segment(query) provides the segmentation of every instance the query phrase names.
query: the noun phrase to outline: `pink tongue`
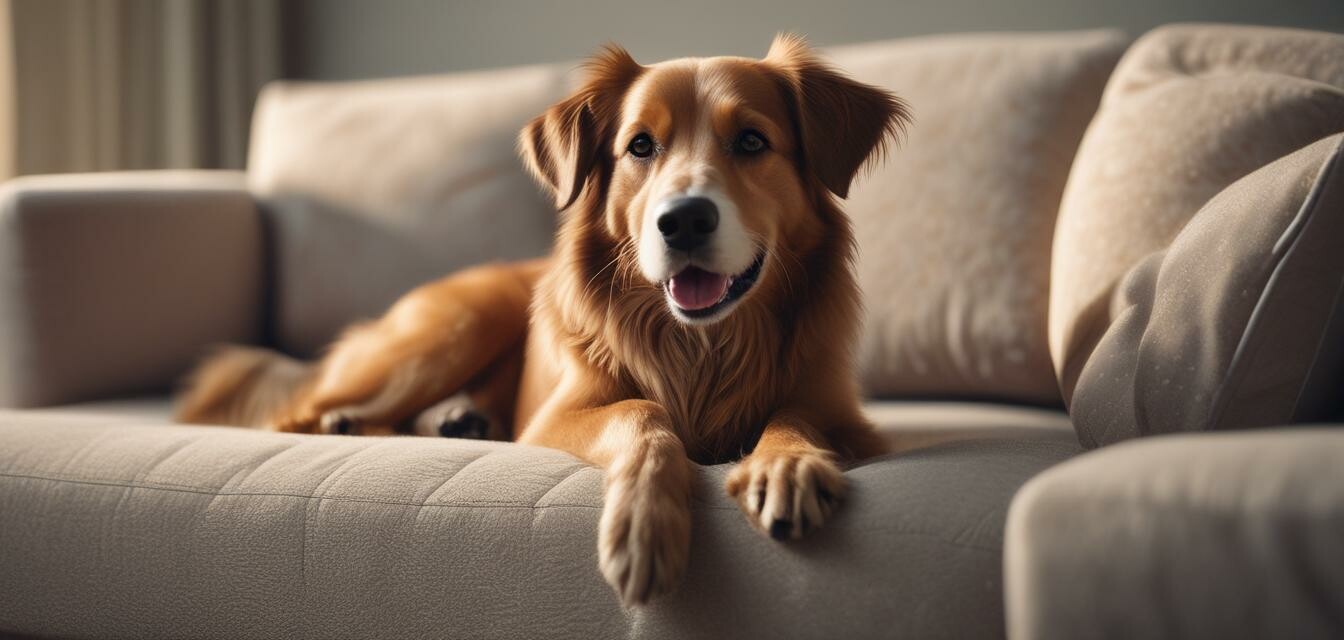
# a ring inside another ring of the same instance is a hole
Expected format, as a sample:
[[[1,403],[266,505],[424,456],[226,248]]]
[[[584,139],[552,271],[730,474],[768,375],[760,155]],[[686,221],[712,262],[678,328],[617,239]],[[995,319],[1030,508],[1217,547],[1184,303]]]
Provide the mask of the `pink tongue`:
[[[710,307],[722,299],[728,288],[729,278],[726,276],[702,270],[695,267],[689,267],[673,277],[669,283],[669,292],[678,306],[686,310],[698,310]]]

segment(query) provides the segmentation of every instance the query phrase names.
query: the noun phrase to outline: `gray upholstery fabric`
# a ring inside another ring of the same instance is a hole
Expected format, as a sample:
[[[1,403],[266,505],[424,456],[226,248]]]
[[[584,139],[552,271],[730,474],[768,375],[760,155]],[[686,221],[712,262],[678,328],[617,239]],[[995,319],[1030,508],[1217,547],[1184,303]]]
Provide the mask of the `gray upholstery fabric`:
[[[1099,338],[1111,323],[1132,310],[1117,301],[1126,276],[1154,253],[1166,249],[1208,202],[1238,180],[1287,155],[1344,130],[1344,35],[1291,29],[1220,25],[1171,25],[1147,33],[1128,50],[1109,81],[1100,106],[1078,151],[1060,207],[1052,254],[1049,323],[1050,350],[1066,403]],[[1223,200],[1222,209],[1269,204],[1264,197],[1252,202],[1247,189],[1236,195],[1242,202]],[[1242,215],[1252,220],[1258,212],[1252,208]],[[1214,364],[1203,359],[1186,365]]]
[[[909,101],[914,121],[907,134],[868,175],[858,178],[844,207],[854,222],[859,251],[857,274],[865,293],[865,326],[858,358],[866,394],[894,398],[916,396],[991,398],[1046,404],[1061,404],[1046,339],[1051,244],[1056,213],[1073,157],[1112,69],[1129,41],[1120,31],[1100,30],[1083,32],[945,35],[841,47],[832,51],[835,63],[859,80],[884,86]]]
[[[446,76],[339,83],[273,83],[262,93],[255,112],[248,171],[250,185],[259,196],[275,241],[275,335],[280,347],[305,356],[317,352],[350,323],[375,317],[412,287],[464,267],[489,260],[533,257],[549,250],[556,212],[524,169],[516,151],[516,138],[523,125],[567,92],[566,64]]]
[[[1322,428],[1154,437],[1117,445],[1084,455],[1048,471],[1026,484],[1012,504],[1006,537],[1005,568],[1010,637],[1019,640],[1130,638],[1344,638],[1344,465],[1344,429]]]
[[[865,413],[889,443],[894,453],[955,441],[991,438],[1010,439],[1052,437],[1061,433],[1073,434],[1073,426],[1067,414],[1059,410],[999,404],[944,401],[870,401],[863,406]],[[76,419],[96,418],[103,423],[172,423],[174,413],[171,398],[149,396],[96,401],[31,409],[15,416],[62,417]]]
[[[75,419],[96,419],[104,424],[119,423],[162,424],[166,425],[174,422],[174,408],[173,399],[169,396],[142,396],[93,401],[26,409],[12,415],[17,418],[29,416],[54,417],[63,417]]]
[[[108,423],[92,418],[0,411],[0,618],[0,631],[55,637],[476,637],[825,638],[844,637],[995,638],[1004,634],[1001,592],[1001,533],[1009,499],[1026,478],[1079,451],[1072,434],[1056,430],[1033,439],[950,443],[866,462],[846,472],[854,491],[834,522],[802,543],[778,544],[755,533],[721,488],[727,465],[699,469],[690,572],[679,591],[641,611],[623,611],[596,569],[595,530],[601,504],[601,472],[563,453],[511,444],[431,439],[284,435],[240,429]]]
[[[1210,201],[1186,226],[1168,248],[1148,256],[1126,275],[1111,301],[1113,319],[1096,344],[1073,388],[1069,407],[1082,442],[1092,447],[1142,435],[1183,431],[1267,427],[1328,418],[1339,403],[1341,386],[1339,346],[1344,339],[1344,327],[1338,326],[1339,304],[1344,297],[1344,254],[1340,250],[1344,227],[1344,135],[1336,135],[1309,145],[1241,179]]]
[[[1059,410],[999,404],[944,401],[872,401],[864,404],[864,412],[890,444],[894,451],[906,451],[952,441],[988,438],[1025,438],[1050,437],[1058,432],[1073,433],[1073,427],[1067,414]],[[58,416],[72,418],[96,418],[105,424],[110,422],[171,423],[174,414],[171,397],[147,396],[87,402],[26,410],[21,416]]]
[[[258,339],[262,326],[264,256],[261,222],[241,173],[175,171],[47,176],[15,179],[0,187],[0,406],[32,406],[71,402],[114,394],[165,389],[192,364],[203,346],[217,342],[250,342]]]
[[[987,403],[944,401],[871,401],[864,404],[864,412],[888,442],[893,452],[907,451],[953,441],[989,438],[1018,439],[1050,438],[1062,434],[1070,437],[1075,431],[1069,416],[1060,410],[1046,408]]]

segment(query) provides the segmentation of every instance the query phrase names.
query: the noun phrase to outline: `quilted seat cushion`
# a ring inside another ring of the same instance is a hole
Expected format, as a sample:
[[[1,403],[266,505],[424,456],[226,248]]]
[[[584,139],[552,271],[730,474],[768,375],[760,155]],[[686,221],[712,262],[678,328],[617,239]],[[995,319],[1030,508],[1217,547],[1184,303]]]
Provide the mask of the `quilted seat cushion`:
[[[1010,497],[1027,478],[1079,451],[1071,432],[1057,430],[1030,440],[981,440],[947,444],[868,462],[846,472],[855,490],[837,518],[815,536],[796,544],[778,544],[756,534],[721,489],[727,465],[699,469],[690,572],[680,590],[640,611],[623,611],[596,569],[595,531],[601,505],[601,471],[560,452],[511,444],[412,438],[363,438],[291,435],[223,428],[116,423],[58,414],[0,413],[0,631],[45,637],[662,637],[742,637],[743,627],[762,637],[864,637],[889,635],[894,628],[911,637],[1002,637],[1001,564],[1002,526]]]

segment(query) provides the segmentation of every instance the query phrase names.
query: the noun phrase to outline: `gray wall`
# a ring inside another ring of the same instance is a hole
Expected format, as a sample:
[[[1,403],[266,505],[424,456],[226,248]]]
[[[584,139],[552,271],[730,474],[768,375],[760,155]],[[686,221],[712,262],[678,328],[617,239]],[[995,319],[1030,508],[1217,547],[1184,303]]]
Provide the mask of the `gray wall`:
[[[814,44],[829,45],[931,33],[996,30],[1051,30],[1114,26],[1138,34],[1154,26],[1174,21],[1211,21],[1292,26],[1344,32],[1344,0],[919,0],[742,0],[589,0],[562,2],[510,0],[289,0],[286,4],[286,75],[299,78],[346,79],[432,73],[578,59],[606,41],[618,41],[644,62],[688,55],[762,55],[775,31],[790,30],[807,34]]]

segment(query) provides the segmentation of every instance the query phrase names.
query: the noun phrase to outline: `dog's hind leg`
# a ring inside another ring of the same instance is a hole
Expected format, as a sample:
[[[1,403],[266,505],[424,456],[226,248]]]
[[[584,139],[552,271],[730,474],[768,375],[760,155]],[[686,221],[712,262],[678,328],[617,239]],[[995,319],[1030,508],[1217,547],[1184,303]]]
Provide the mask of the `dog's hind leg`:
[[[352,328],[335,344],[319,366],[318,374],[272,421],[272,427],[285,431],[337,433],[390,433],[398,425],[425,408],[463,388],[520,341],[526,330],[532,287],[544,267],[543,260],[489,265],[469,269],[418,288],[400,299],[380,320]]]
[[[521,372],[523,355],[523,341],[520,341],[473,380],[462,390],[427,408],[415,416],[406,430],[417,435],[435,437],[447,437],[504,441],[511,439],[513,418]]]
[[[411,362],[395,364],[380,380],[373,393],[357,402],[330,407],[320,412],[317,428],[319,433],[351,435],[389,435],[396,432],[395,425],[427,403],[431,403],[442,388],[452,388],[454,372],[435,369],[431,355],[415,357]],[[339,396],[333,392],[332,398]]]

